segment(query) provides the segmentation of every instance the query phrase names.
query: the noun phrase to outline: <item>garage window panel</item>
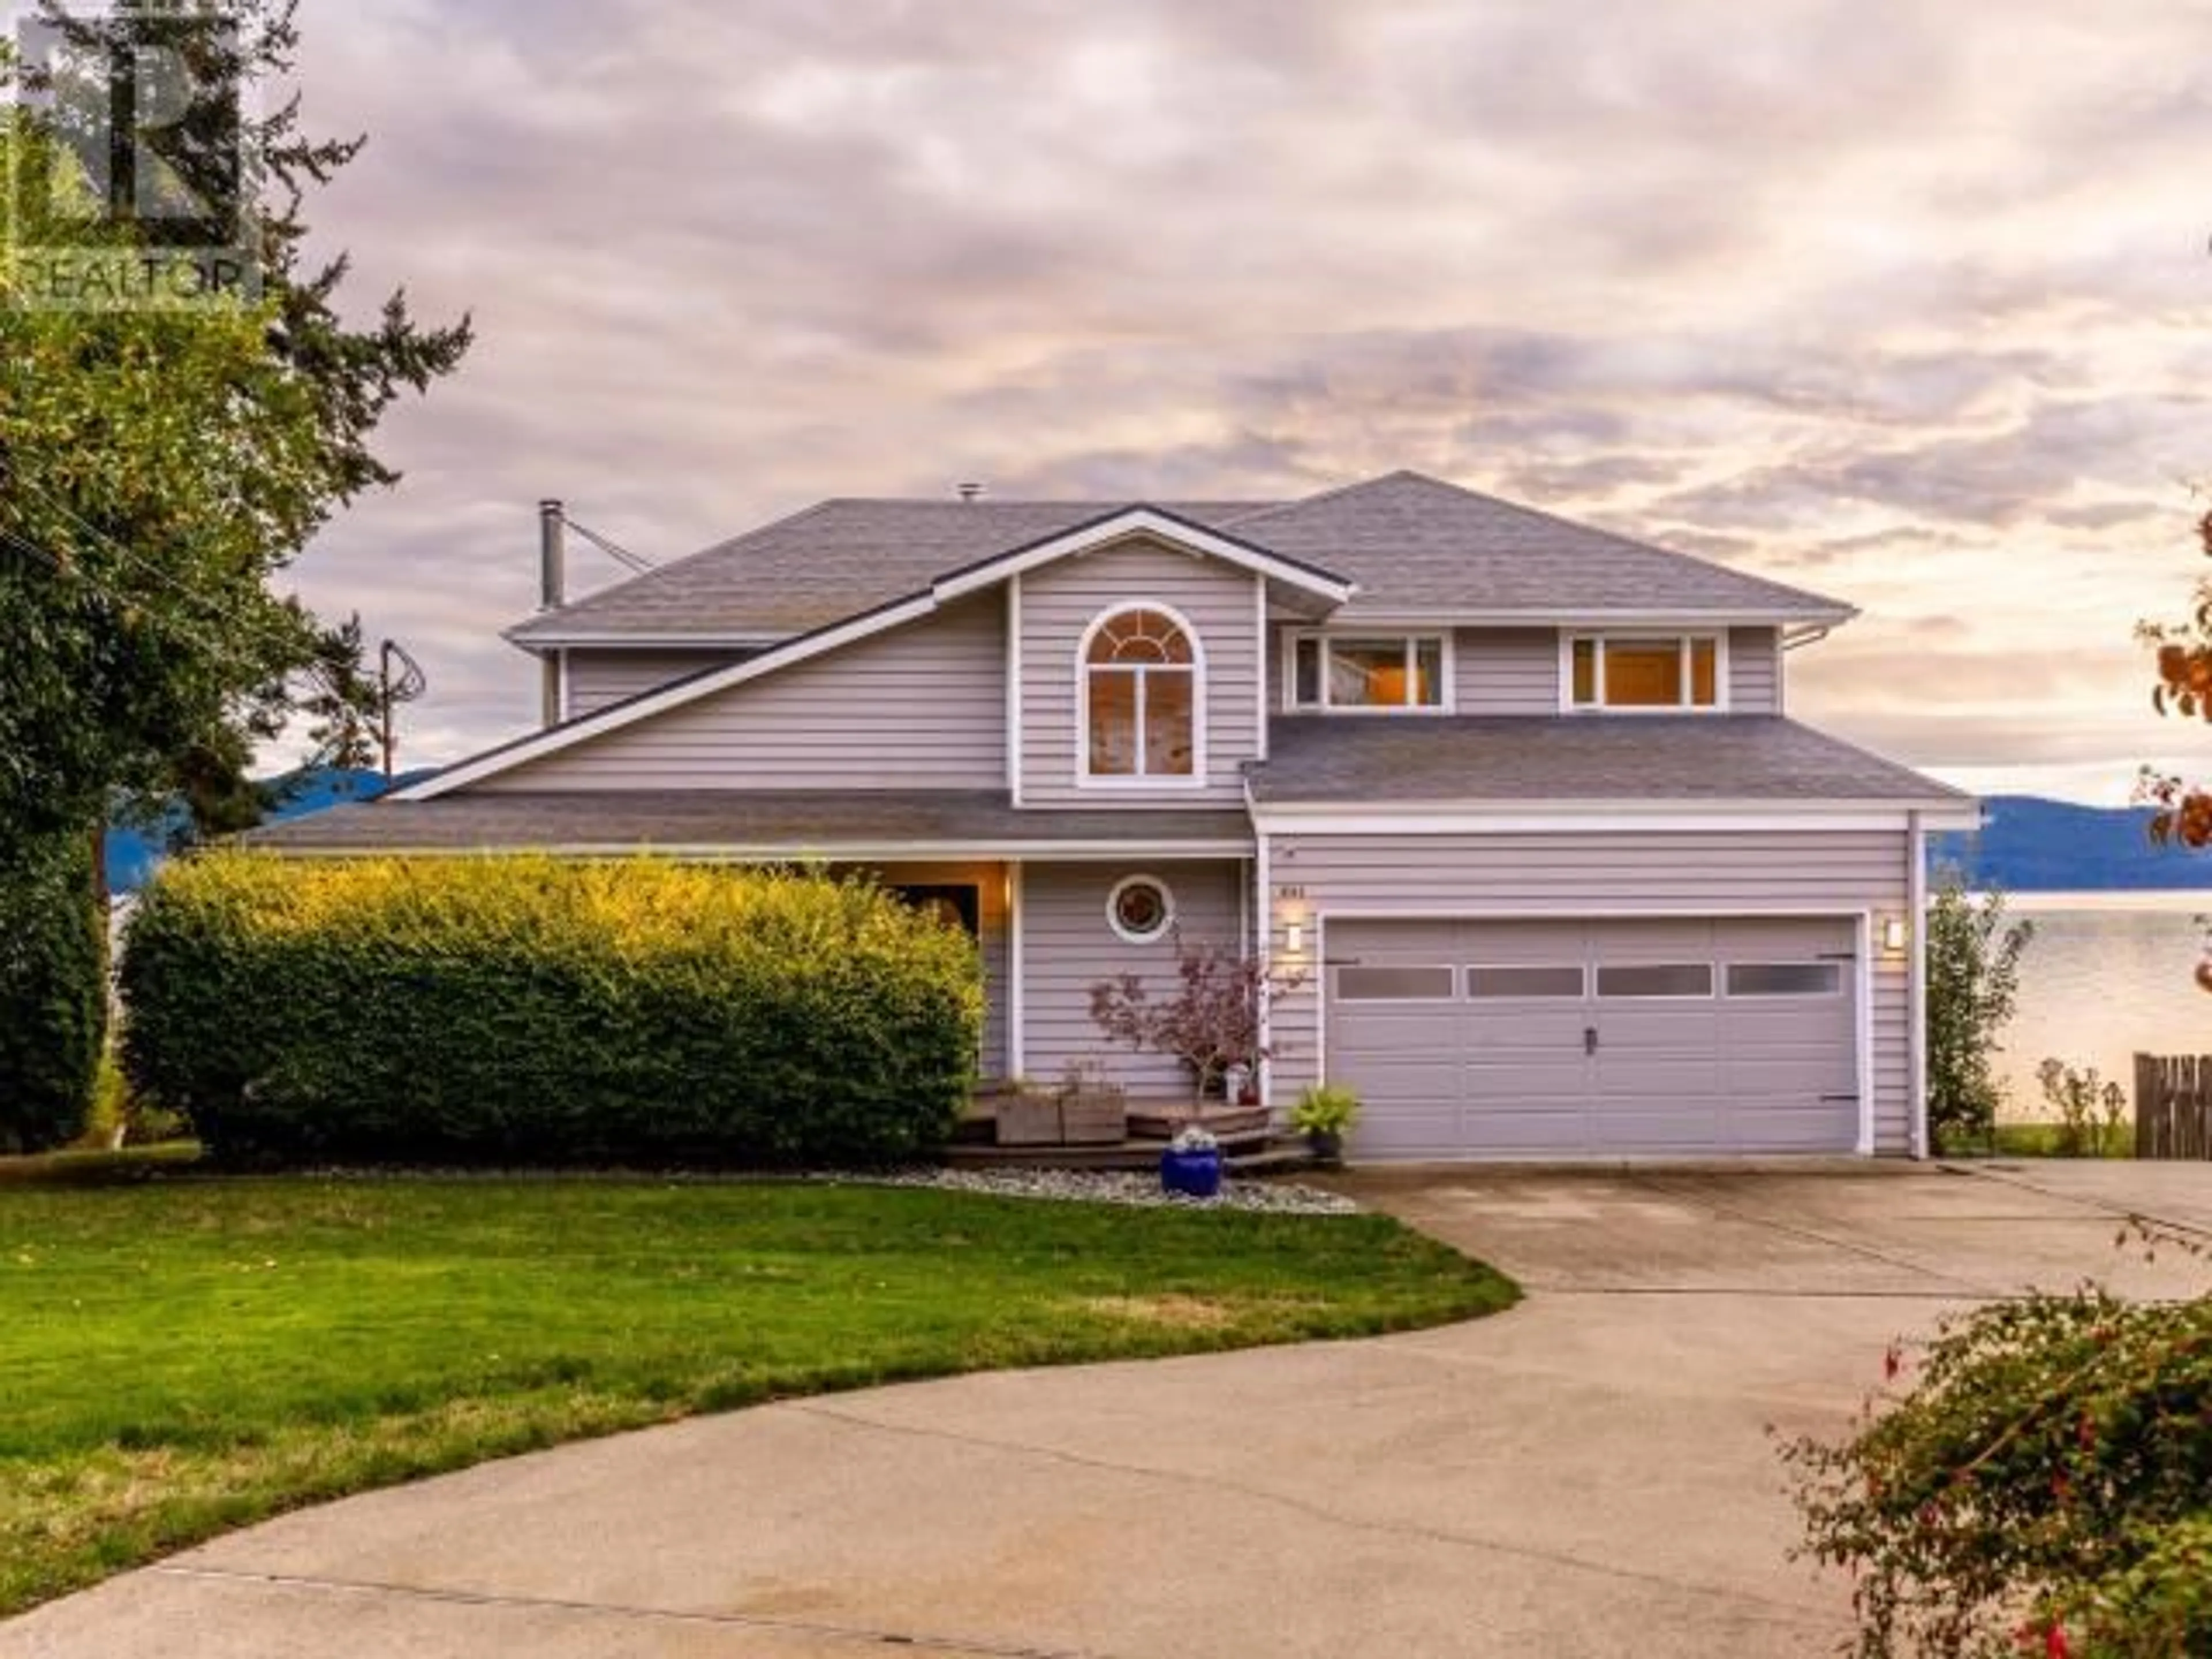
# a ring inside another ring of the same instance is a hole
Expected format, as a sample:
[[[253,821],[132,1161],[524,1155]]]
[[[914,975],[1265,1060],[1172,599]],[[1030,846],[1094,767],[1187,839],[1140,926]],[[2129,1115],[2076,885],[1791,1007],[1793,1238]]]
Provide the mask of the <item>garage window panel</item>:
[[[1357,1002],[1450,1000],[1455,997],[1456,976],[1454,968],[1446,965],[1342,966],[1337,973],[1336,994],[1340,1000]]]
[[[1841,996],[1844,984],[1841,965],[1832,962],[1814,963],[1742,963],[1731,964],[1727,970],[1728,995],[1739,999],[1795,999]]]
[[[1583,967],[1577,964],[1560,965],[1470,966],[1468,969],[1468,996],[1473,1000],[1583,1000],[1587,989]]]
[[[1597,989],[1600,999],[1625,1000],[1709,1000],[1714,996],[1714,972],[1711,963],[1604,964],[1597,969]]]

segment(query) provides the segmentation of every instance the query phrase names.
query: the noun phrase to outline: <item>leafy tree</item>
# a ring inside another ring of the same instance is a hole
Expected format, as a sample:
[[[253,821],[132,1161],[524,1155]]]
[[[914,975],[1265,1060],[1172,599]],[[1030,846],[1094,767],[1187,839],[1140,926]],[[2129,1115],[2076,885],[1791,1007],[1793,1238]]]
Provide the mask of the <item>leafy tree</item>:
[[[1991,890],[1978,905],[1967,893],[1961,872],[1952,866],[1941,875],[1925,924],[1928,976],[1926,1036],[1929,1124],[1940,1147],[1952,1148],[1990,1139],[2003,1093],[1992,1061],[2002,1050],[2000,1034],[2011,1018],[2016,1003],[2020,959],[2034,938],[2032,921],[2007,922],[2003,895]]]
[[[31,848],[15,848],[0,885],[0,1152],[36,1152],[66,1143],[83,1130],[104,1037],[107,1005],[105,927],[93,893],[90,836],[46,837]]]
[[[2160,715],[2212,721],[2212,577],[2196,583],[2188,618],[2179,623],[2141,623],[2136,635],[2154,651],[2156,678],[2152,691],[2153,708]],[[2158,808],[2150,825],[2151,838],[2157,844],[2198,850],[2212,845],[2212,789],[2172,775],[2162,775],[2146,768],[2139,783],[2138,795]],[[2201,551],[2212,558],[2212,511],[2198,520],[2197,532]],[[2199,972],[2200,983],[2212,991],[2212,975]]]
[[[0,175],[13,189],[0,225],[0,916],[40,913],[52,902],[50,876],[126,796],[155,800],[181,791],[201,825],[228,829],[258,817],[261,802],[245,775],[256,743],[283,726],[298,674],[318,663],[324,636],[301,606],[273,595],[269,584],[337,507],[366,489],[397,479],[368,447],[379,420],[398,397],[453,370],[470,344],[469,325],[424,329],[395,294],[370,328],[349,328],[337,306],[348,262],[308,263],[302,204],[361,148],[306,137],[295,99],[260,118],[242,116],[251,100],[217,95],[147,110],[137,145],[162,168],[158,191],[254,204],[245,245],[261,276],[258,295],[217,292],[184,303],[145,297],[129,308],[64,309],[37,303],[42,248],[131,257],[205,233],[199,224],[106,216],[65,142],[88,107],[39,69],[0,58],[0,89],[17,80],[56,94],[38,115],[18,104],[0,113]],[[74,17],[62,0],[40,0],[43,18],[74,44],[127,65],[149,27],[191,64],[192,85],[240,93],[284,76],[298,42],[289,0],[189,0]],[[11,968],[1,1038],[46,1054],[46,1078],[75,1075],[75,1039],[40,1012],[106,994],[96,961],[67,985],[32,991]],[[236,30],[204,26],[217,14],[239,19]],[[96,889],[82,866],[87,912]]]
[[[189,189],[219,197],[245,153],[239,185],[259,205],[250,240],[262,267],[260,299],[106,312],[57,311],[21,304],[27,247],[85,240],[89,193],[52,131],[16,115],[5,136],[14,176],[50,184],[20,191],[0,255],[0,632],[18,647],[0,657],[0,846],[100,821],[118,790],[163,795],[179,787],[221,824],[252,809],[242,771],[256,742],[282,717],[323,643],[315,622],[268,585],[337,508],[364,489],[397,480],[368,447],[378,422],[398,397],[453,370],[470,344],[469,325],[424,328],[395,294],[372,327],[349,328],[337,309],[348,261],[307,262],[303,203],[362,148],[305,136],[296,99],[240,129],[226,100],[210,98],[148,143]],[[202,85],[267,85],[289,71],[298,38],[288,0],[227,0],[221,11],[243,13],[240,30],[187,29],[167,44],[189,58]],[[124,51],[142,12],[71,17],[57,0],[44,0],[48,21],[81,45]],[[122,246],[160,242],[164,223],[148,220],[98,231]],[[216,15],[210,0],[182,0],[167,9],[180,20]]]
[[[307,735],[314,748],[313,764],[367,770],[379,764],[382,757],[380,722],[386,712],[386,693],[376,674],[366,663],[367,643],[357,612],[337,626],[322,631],[316,642],[310,684],[299,701],[299,711],[313,721]]]

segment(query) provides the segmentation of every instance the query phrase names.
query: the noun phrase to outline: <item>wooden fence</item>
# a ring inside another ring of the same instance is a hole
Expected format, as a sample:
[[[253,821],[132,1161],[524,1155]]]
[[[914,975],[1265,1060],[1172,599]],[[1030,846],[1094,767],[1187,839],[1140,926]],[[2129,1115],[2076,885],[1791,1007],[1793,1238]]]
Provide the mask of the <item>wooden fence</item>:
[[[2137,1158],[2172,1160],[2212,1160],[2212,1056],[2138,1054],[2135,1056],[2136,1086],[2134,1104]]]

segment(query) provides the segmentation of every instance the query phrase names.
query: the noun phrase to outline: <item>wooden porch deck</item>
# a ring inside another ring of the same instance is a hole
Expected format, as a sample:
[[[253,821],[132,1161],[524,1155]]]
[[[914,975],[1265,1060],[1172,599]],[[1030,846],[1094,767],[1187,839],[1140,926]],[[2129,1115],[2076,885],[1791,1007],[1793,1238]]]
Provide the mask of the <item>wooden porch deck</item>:
[[[1174,1133],[1194,1121],[1218,1137],[1228,1169],[1234,1173],[1250,1175],[1309,1168],[1315,1161],[1302,1139],[1277,1134],[1267,1109],[1211,1103],[1196,1114],[1189,1102],[1133,1102],[1129,1109],[1127,1137],[1123,1141],[1074,1145],[998,1145],[990,1095],[981,1096],[943,1155],[945,1163],[957,1168],[1049,1168],[1109,1170],[1154,1170]]]

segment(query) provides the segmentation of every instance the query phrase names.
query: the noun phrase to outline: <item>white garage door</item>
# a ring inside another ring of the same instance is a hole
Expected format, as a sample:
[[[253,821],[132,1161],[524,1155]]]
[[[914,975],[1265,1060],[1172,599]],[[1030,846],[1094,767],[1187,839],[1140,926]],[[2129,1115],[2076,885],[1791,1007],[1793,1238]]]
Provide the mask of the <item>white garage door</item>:
[[[1367,1108],[1352,1150],[1367,1159],[1710,1155],[1852,1152],[1859,1136],[1856,922],[1835,919],[1686,920],[1570,922],[1332,921],[1328,925],[1328,1074],[1359,1091]]]

